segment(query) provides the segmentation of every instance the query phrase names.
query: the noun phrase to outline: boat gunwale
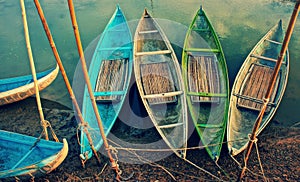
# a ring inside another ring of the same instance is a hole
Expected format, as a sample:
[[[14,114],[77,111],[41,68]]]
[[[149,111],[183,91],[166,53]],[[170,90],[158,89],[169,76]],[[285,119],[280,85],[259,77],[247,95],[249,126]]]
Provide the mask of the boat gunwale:
[[[225,104],[224,117],[222,121],[222,126],[223,134],[221,138],[222,142],[220,142],[218,151],[217,156],[213,155],[211,150],[207,146],[205,148],[209,155],[213,160],[217,162],[221,152],[222,147],[222,143],[225,137],[227,117],[227,114],[229,106],[229,84],[228,71],[225,56],[220,42],[213,26],[205,12],[201,7],[197,11],[193,18],[192,22],[190,24],[187,32],[185,38],[182,54],[182,65],[183,77],[187,102],[190,114],[196,129],[198,133],[201,140],[203,141],[202,138],[201,129],[197,125],[197,119],[194,115],[192,110],[194,107],[190,97],[189,96],[190,90],[188,87],[188,78],[187,73],[188,56],[189,50],[193,50],[193,52],[204,53],[211,53],[215,55],[217,59],[217,64],[221,67],[217,69],[222,72],[223,76],[221,77],[225,78],[225,88],[227,93],[226,95],[227,101],[226,99]],[[191,35],[191,31],[199,32],[193,28],[196,22],[196,19],[200,16],[204,16],[207,23],[208,27],[207,31],[212,33],[216,44],[217,49],[213,49],[209,48],[207,50],[196,48],[191,47],[187,48],[188,43],[188,39]],[[221,55],[218,58],[217,54]]]
[[[125,16],[118,4],[109,21],[101,34],[94,51],[89,68],[89,77],[91,77],[93,65],[97,56],[103,51],[108,51],[106,50],[101,50],[103,41],[104,38],[109,31],[121,25],[125,25],[126,33],[129,38],[127,42],[118,49],[112,48],[112,51],[123,50],[127,52],[129,55],[122,58],[127,59],[126,63],[128,68],[127,69],[127,75],[125,79],[124,87],[123,91],[124,93],[121,98],[118,102],[113,104],[115,113],[116,113],[113,118],[113,122],[110,123],[109,126],[104,125],[105,129],[105,135],[107,136],[113,126],[124,103],[128,90],[132,73],[132,68],[133,56],[132,58],[133,46],[131,41],[132,39],[132,35]],[[93,154],[88,144],[81,145],[81,152],[80,157],[85,160],[91,158]],[[86,87],[83,92],[84,96],[82,107],[82,114],[86,121],[87,114],[88,110],[87,112],[87,102],[89,95]],[[99,150],[103,143],[103,139],[101,139],[95,143],[93,140],[95,150]],[[111,23],[112,24],[117,17],[122,19],[121,23],[118,24],[111,27]],[[84,142],[86,137],[83,131],[80,137],[80,142]],[[107,102],[97,102],[97,105],[107,105]],[[99,128],[91,128],[91,130],[99,131]],[[131,48],[132,49],[128,49],[129,43]],[[101,111],[100,116],[101,118]]]
[[[18,176],[25,175],[30,175],[39,171],[43,173],[49,173],[55,169],[64,161],[67,156],[69,148],[68,147],[68,143],[66,139],[63,139],[63,142],[61,143],[56,142],[42,139],[38,142],[43,142],[43,144],[41,144],[37,143],[39,149],[39,147],[41,147],[46,149],[47,150],[58,150],[55,153],[39,161],[36,161],[29,165],[25,166],[17,167],[13,169],[9,169],[4,170],[0,171],[0,179],[5,178]],[[32,136],[30,136],[21,134],[2,130],[0,130],[0,137],[3,138],[8,142],[17,140],[15,138],[16,137],[17,138],[21,137],[22,138],[26,138],[32,140],[32,144],[33,143],[39,139]],[[24,143],[21,141],[21,139],[16,141],[18,141],[18,143]],[[57,146],[53,147],[53,144],[57,144]],[[14,138],[10,138],[13,136],[14,136]],[[12,168],[13,164],[11,167]]]
[[[232,105],[232,104],[237,102],[237,96],[235,96],[235,92],[241,88],[236,88],[238,83],[237,84],[238,80],[249,70],[245,68],[247,67],[251,68],[248,66],[256,62],[256,60],[252,61],[251,62],[252,58],[251,56],[259,46],[263,44],[266,39],[270,42],[268,38],[271,36],[274,31],[275,33],[277,29],[280,25],[280,27],[283,32],[282,24],[282,20],[279,20],[279,22],[269,29],[259,40],[251,50],[245,59],[238,72],[235,78],[234,84],[233,84],[230,96],[230,103],[228,113],[227,137],[227,141],[231,141],[227,143],[227,147],[230,155],[234,156],[240,153],[244,150],[246,149],[248,142],[246,142],[244,146],[239,149],[237,149],[233,148],[231,143],[234,142],[230,137],[231,129],[230,131],[231,122],[230,120],[232,112],[237,112],[238,108],[237,107]],[[284,76],[283,80],[280,78],[278,90],[274,101],[275,107],[274,107],[270,110],[268,114],[265,114],[263,121],[256,134],[257,137],[267,125],[275,114],[277,110],[278,109],[286,88],[288,80],[289,68],[289,51],[287,50],[285,55],[284,62],[283,60],[280,70],[286,71],[285,72],[285,74],[281,74]],[[282,84],[283,82],[283,85],[279,85]]]
[[[170,56],[171,54],[171,61],[175,68],[175,71],[176,75],[179,75],[177,79],[178,81],[179,88],[177,88],[177,91],[181,91],[184,92],[184,86],[181,74],[181,72],[179,64],[177,58],[169,40],[156,20],[148,13],[146,9],[145,9],[143,14],[141,18],[140,19],[135,32],[134,41],[134,69],[138,90],[145,108],[155,127],[165,142],[172,150],[176,155],[182,158],[186,158],[187,138],[188,133],[187,128],[188,127],[187,120],[187,107],[185,103],[185,94],[178,95],[178,101],[180,98],[181,102],[182,118],[180,121],[183,125],[183,130],[184,132],[182,148],[178,149],[179,148],[173,148],[173,144],[170,143],[164,135],[160,127],[156,121],[156,120],[150,105],[147,101],[146,97],[147,97],[144,92],[141,79],[141,75],[139,68],[141,64],[148,64],[146,63],[141,63],[141,61],[136,61],[137,57],[141,57],[145,55],[139,56],[135,55],[135,53],[139,51],[137,51],[137,41],[139,36],[140,36],[138,32],[142,31],[141,29],[142,27],[141,22],[146,18],[151,18],[155,27],[165,43],[168,49],[167,50],[171,51]],[[145,17],[147,12],[148,17]],[[144,56],[148,56],[150,55],[146,55]]]

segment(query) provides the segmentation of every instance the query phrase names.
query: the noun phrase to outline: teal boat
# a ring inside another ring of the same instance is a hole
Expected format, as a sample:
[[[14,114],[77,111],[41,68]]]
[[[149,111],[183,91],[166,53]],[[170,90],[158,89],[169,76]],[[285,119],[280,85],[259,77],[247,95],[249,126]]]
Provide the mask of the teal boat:
[[[147,112],[158,132],[165,142],[178,157],[186,158],[187,136],[188,125],[187,114],[187,110],[181,73],[179,64],[174,51],[168,39],[156,20],[152,18],[145,8],[145,10],[136,29],[134,40],[134,66],[136,82],[140,96]]]
[[[89,75],[92,88],[94,91],[97,107],[103,124],[105,135],[108,135],[117,118],[123,104],[128,89],[132,71],[132,37],[126,20],[119,6],[118,5],[109,22],[103,32],[96,47],[89,68]],[[99,128],[89,95],[87,88],[85,88],[82,107],[82,114],[84,119],[88,124],[87,128],[92,138],[93,144],[96,150],[99,150],[103,143],[100,133]],[[86,134],[81,131],[81,152],[80,157],[84,160],[89,159],[92,155],[92,150],[90,147]]]
[[[256,120],[263,104],[264,97],[266,93],[271,77],[281,49],[284,36],[284,32],[282,26],[282,21],[280,20],[276,25],[267,32],[251,51],[245,60],[237,75],[232,89],[228,117],[228,125],[227,132],[228,148],[230,155],[235,156],[244,150],[247,146],[249,139],[248,135],[251,134]],[[284,93],[288,79],[289,65],[289,55],[287,51],[281,66],[269,103],[258,130],[257,135],[265,128],[272,118],[278,108]]]
[[[184,44],[182,56],[182,68],[187,104],[194,124],[199,136],[209,155],[216,162],[219,158],[226,129],[228,107],[229,103],[229,88],[227,68],[223,51],[220,43],[212,25],[201,6],[197,12],[192,21],[187,32]]]
[[[38,172],[49,173],[55,169],[63,162],[66,157],[68,153],[68,145],[67,141],[63,138],[63,143],[46,140],[33,137],[8,131],[0,130],[0,179],[3,178],[13,177],[25,175],[31,175]]]
[[[21,76],[10,78],[0,79],[0,105],[3,105],[8,104],[22,100],[35,94],[35,90],[33,76],[31,75],[24,75],[26,76]],[[43,90],[53,82],[57,76],[59,69],[58,65],[55,67],[47,70],[36,74],[39,91]]]

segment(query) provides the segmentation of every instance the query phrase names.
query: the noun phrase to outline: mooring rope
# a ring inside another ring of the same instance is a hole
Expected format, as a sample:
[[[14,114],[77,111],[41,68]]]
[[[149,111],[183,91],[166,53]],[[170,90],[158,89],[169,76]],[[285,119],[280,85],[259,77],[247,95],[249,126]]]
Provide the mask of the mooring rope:
[[[116,147],[114,147],[116,151],[118,149],[124,150],[135,155],[136,157],[140,159],[140,161],[149,163],[153,163],[157,166],[161,168],[165,171],[175,180],[176,180],[174,176],[167,170],[166,171],[166,167],[164,167],[154,162],[144,158],[136,153],[135,150],[130,150],[133,148]],[[203,172],[220,181],[224,181],[210,172],[200,167],[189,160],[185,158],[182,158],[184,161],[190,164]],[[170,149],[158,149],[155,151],[173,151]],[[116,145],[121,146],[121,145],[109,139],[108,139],[110,142]],[[147,149],[139,149],[140,151],[144,150],[143,151],[149,152]],[[150,150],[150,152],[153,151],[154,150]],[[181,149],[180,149],[178,150],[183,150]],[[187,147],[186,149],[188,149]],[[175,170],[174,172],[176,172]]]
[[[258,151],[257,139],[254,144],[255,144],[256,151],[258,159],[258,160],[260,167],[263,177],[264,181],[267,182],[267,179],[264,173],[264,171],[260,157],[259,150]]]

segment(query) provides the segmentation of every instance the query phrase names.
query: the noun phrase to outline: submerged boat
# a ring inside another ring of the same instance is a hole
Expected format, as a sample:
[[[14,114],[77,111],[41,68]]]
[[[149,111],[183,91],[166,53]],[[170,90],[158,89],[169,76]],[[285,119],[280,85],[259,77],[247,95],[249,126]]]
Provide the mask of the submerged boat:
[[[5,178],[18,176],[25,175],[31,175],[37,172],[49,173],[55,169],[63,162],[66,157],[68,153],[68,146],[67,142],[64,138],[62,143],[58,142],[50,141],[16,133],[0,130],[0,178]]]
[[[188,107],[197,132],[210,157],[216,162],[219,158],[226,129],[229,100],[229,88],[227,68],[223,51],[221,45],[212,25],[201,6],[197,12],[192,21],[187,32],[184,44],[182,56],[182,69]]]
[[[31,75],[27,75],[23,76],[15,77],[12,78],[0,79],[0,105],[3,105],[19,101],[31,96],[35,94],[35,90],[33,76]],[[56,65],[56,67],[36,74],[38,82],[38,86],[39,90],[40,91],[44,89],[52,83],[55,79],[58,73],[59,69],[58,65]]]
[[[282,46],[282,42],[284,38],[284,32],[282,28],[282,22],[281,20],[270,30],[266,34],[254,47],[245,60],[237,75],[232,89],[229,109],[228,120],[229,121],[227,130],[228,134],[227,138],[228,142],[228,149],[231,155],[233,156],[238,154],[246,148],[249,140],[248,135],[252,133],[253,127],[263,104],[265,95],[276,63]],[[289,56],[287,51],[281,66],[270,100],[258,131],[256,134],[257,136],[263,130],[270,121],[278,108],[285,90],[287,82],[289,69]]]
[[[131,77],[132,69],[132,37],[126,20],[119,6],[118,5],[115,11],[101,36],[97,45],[89,67],[89,74],[90,80],[94,93],[98,110],[103,124],[105,135],[108,135],[117,118],[125,99]],[[95,114],[92,105],[87,88],[85,88],[82,109],[82,113],[84,120],[88,122],[88,132],[90,133],[95,149],[99,150],[103,143]],[[92,155],[92,150],[89,144],[88,138],[84,132],[81,132],[81,158],[84,160],[89,159]]]
[[[163,31],[158,24],[145,9],[137,27],[134,38],[134,66],[136,82],[142,101],[146,109],[148,114],[157,130],[167,145],[171,148],[174,153],[180,157],[185,158],[186,154],[187,136],[187,111],[182,78],[179,64],[173,49],[169,41]]]

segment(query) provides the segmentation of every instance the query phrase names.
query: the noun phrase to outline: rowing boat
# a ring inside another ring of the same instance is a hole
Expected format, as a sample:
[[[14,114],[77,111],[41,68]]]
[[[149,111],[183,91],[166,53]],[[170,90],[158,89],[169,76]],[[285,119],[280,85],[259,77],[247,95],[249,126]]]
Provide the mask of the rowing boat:
[[[24,75],[26,76],[22,76],[10,78],[0,79],[0,105],[3,105],[19,101],[31,96],[35,94],[34,80],[33,79],[32,75]],[[40,91],[44,89],[52,83],[55,79],[57,75],[59,70],[58,66],[54,67],[56,68],[52,68],[43,72],[37,73],[38,86],[39,90]]]
[[[179,64],[173,49],[165,34],[158,24],[145,9],[136,29],[134,40],[134,66],[136,82],[140,96],[149,116],[160,135],[167,145],[171,148],[174,153],[180,157],[185,158],[186,154],[187,132],[187,111],[183,87],[183,83]]]
[[[227,130],[228,134],[227,138],[228,142],[228,149],[231,155],[233,156],[238,154],[246,148],[249,140],[248,135],[252,133],[252,129],[264,102],[264,98],[278,57],[281,49],[284,36],[284,32],[282,28],[282,21],[280,20],[274,27],[269,30],[266,34],[254,47],[245,60],[236,77],[232,90],[229,110],[228,115],[228,121],[229,121]],[[289,69],[289,56],[287,51],[278,75],[276,79],[275,86],[273,90],[264,116],[258,131],[256,134],[257,136],[263,130],[270,121],[278,108],[285,90],[287,82]]]
[[[63,143],[46,140],[33,137],[8,131],[0,130],[0,178],[5,178],[18,176],[25,175],[31,175],[39,171],[43,173],[49,173],[55,169],[63,162],[66,157],[68,153],[68,145],[67,141],[63,138]]]
[[[103,124],[105,135],[109,133],[118,116],[125,99],[131,77],[132,67],[132,37],[126,20],[119,6],[118,5],[109,22],[103,32],[99,40],[93,55],[89,68],[89,74],[91,85],[94,90],[94,95],[99,113]],[[85,88],[82,109],[82,113],[84,120],[88,122],[88,131],[92,138],[93,144],[96,150],[99,150],[103,143],[100,133],[98,124],[92,105],[87,88]],[[92,155],[92,150],[85,132],[81,132],[81,158],[84,160],[89,159]]]
[[[185,88],[188,107],[197,132],[210,157],[216,162],[219,158],[226,129],[228,107],[229,103],[229,91],[227,67],[223,51],[221,45],[212,25],[205,12],[201,7],[197,12],[192,21],[187,32],[184,44],[182,56],[182,63],[183,79],[185,84]]]

